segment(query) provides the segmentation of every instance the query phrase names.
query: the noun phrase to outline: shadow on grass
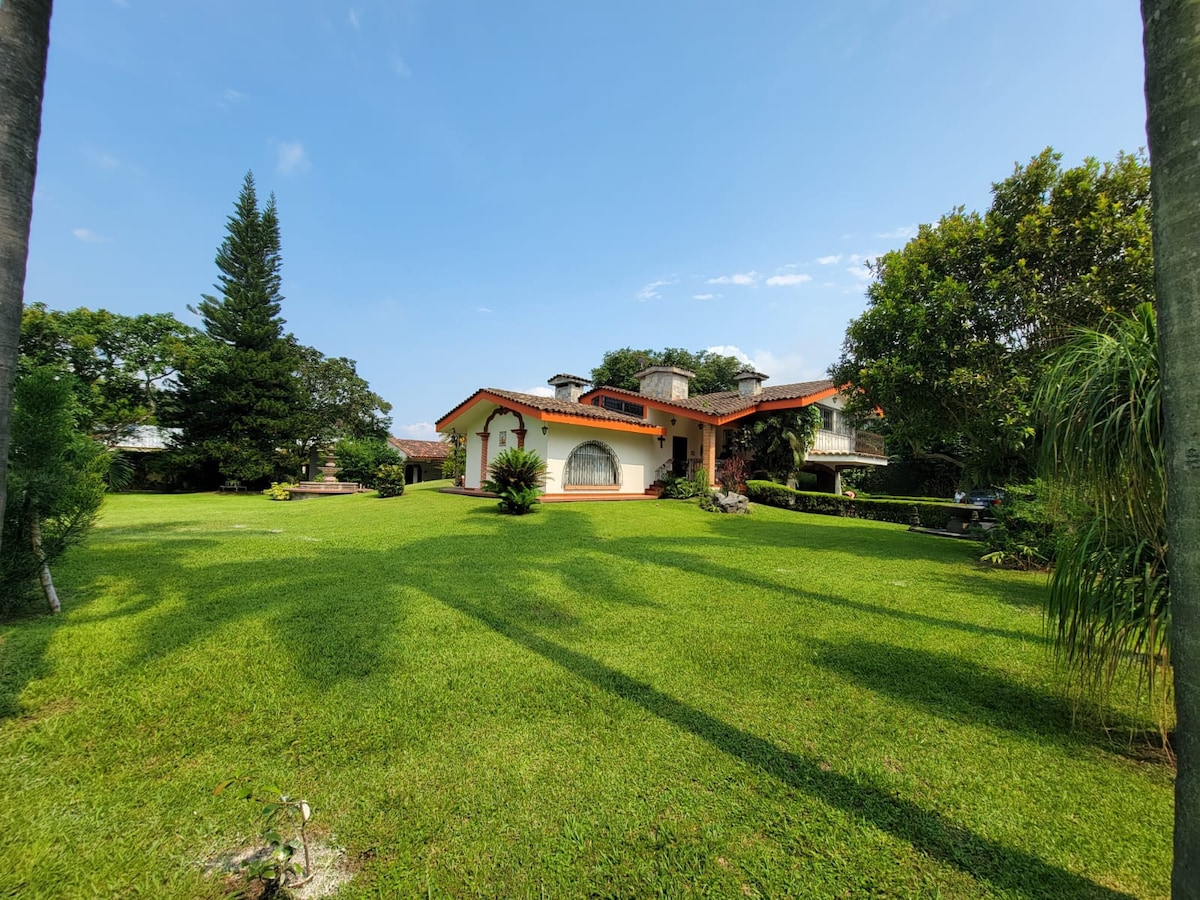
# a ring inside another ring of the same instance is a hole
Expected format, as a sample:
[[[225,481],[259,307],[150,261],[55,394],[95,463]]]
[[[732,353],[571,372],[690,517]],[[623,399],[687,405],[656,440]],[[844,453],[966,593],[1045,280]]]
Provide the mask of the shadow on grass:
[[[1089,741],[1108,751],[1119,752],[1119,748],[1100,727],[1072,725],[1073,705],[1065,698],[1016,683],[1003,673],[990,670],[961,657],[870,641],[856,641],[842,646],[817,641],[814,662],[867,688],[956,723],[984,725],[1038,738],[1048,737],[1061,741]],[[1110,719],[1110,725],[1130,732],[1144,728],[1146,723]]]
[[[19,698],[26,686],[32,681],[49,674],[46,652],[56,630],[60,626],[62,619],[32,608],[0,621],[0,720],[19,717],[22,713]]]
[[[908,843],[921,852],[1000,889],[1031,897],[1125,898],[1129,895],[1114,891],[1024,852],[988,840],[868,781],[822,769],[818,760],[782,749],[760,737],[730,725],[586,655],[539,636],[461,598],[443,597],[443,602],[512,641],[598,687],[707,742],[716,749],[762,771],[781,782],[814,797]]]

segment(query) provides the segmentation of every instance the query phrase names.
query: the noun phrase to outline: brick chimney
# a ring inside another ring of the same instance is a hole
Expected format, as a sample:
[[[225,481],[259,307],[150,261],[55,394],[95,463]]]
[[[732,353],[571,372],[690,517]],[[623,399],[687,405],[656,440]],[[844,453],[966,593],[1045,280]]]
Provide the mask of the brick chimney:
[[[754,396],[762,393],[762,382],[769,378],[765,375],[752,369],[745,369],[735,374],[734,379],[738,384],[738,388],[740,396]]]
[[[639,382],[639,393],[645,396],[669,401],[689,399],[689,380],[695,377],[695,373],[681,368],[670,366],[653,366],[635,374]]]
[[[548,384],[555,387],[555,399],[573,402],[577,402],[587,385],[591,384],[590,380],[577,376],[566,374],[557,374],[548,380]]]

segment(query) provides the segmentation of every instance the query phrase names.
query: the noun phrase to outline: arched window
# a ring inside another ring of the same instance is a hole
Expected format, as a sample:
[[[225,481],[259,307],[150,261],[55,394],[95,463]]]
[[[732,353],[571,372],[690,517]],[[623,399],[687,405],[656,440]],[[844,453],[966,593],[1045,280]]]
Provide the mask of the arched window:
[[[589,441],[576,446],[566,461],[564,476],[564,486],[619,486],[621,482],[620,464],[612,450],[606,445],[597,441]]]

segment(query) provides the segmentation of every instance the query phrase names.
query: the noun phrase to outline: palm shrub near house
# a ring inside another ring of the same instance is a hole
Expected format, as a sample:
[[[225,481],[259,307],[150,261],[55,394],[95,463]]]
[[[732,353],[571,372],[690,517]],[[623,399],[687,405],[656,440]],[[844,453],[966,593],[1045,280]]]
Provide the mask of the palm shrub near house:
[[[546,464],[535,452],[521,448],[511,448],[498,454],[487,469],[491,477],[484,485],[485,489],[498,495],[501,509],[513,515],[521,515],[530,511],[540,495],[546,476]]]
[[[821,415],[818,407],[810,405],[801,409],[780,411],[757,420],[752,424],[750,441],[753,452],[755,470],[778,482],[794,486],[796,475],[802,467],[808,450],[813,446],[817,432],[821,426]]]
[[[404,467],[398,464],[381,465],[375,472],[373,478],[376,491],[380,498],[388,498],[400,496],[404,493],[405,486]]]

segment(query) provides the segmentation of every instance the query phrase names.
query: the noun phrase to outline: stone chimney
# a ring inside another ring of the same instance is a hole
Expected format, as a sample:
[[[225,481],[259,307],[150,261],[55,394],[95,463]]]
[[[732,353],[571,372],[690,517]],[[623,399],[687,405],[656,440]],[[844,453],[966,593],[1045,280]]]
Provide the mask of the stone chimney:
[[[754,396],[762,393],[762,382],[769,378],[765,375],[752,369],[745,369],[735,374],[734,379],[738,384],[738,388],[740,396]]]
[[[639,382],[639,393],[645,396],[669,401],[689,399],[689,380],[695,377],[695,373],[681,368],[670,366],[653,366],[635,374]]]
[[[577,402],[587,385],[591,384],[590,380],[577,376],[566,374],[557,374],[548,380],[548,384],[555,387],[555,399],[573,402]]]

